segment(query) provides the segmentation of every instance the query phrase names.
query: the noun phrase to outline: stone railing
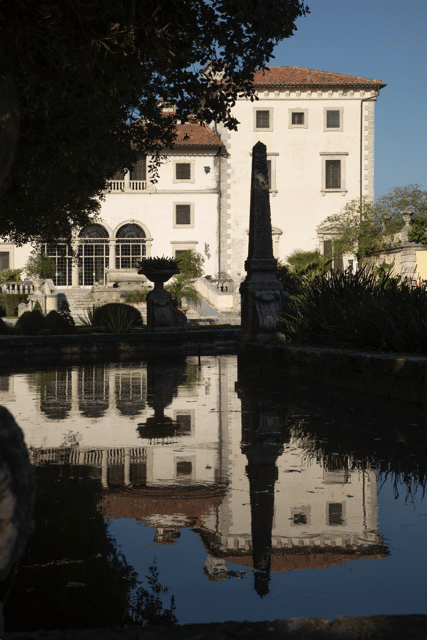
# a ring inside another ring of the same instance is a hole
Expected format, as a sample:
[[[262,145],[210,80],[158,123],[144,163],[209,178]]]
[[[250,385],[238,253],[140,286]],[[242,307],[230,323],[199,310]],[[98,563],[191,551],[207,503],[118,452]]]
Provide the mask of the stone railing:
[[[109,181],[107,191],[118,193],[123,192],[141,191],[147,189],[147,182],[140,180],[130,180],[129,182],[124,180],[113,180]]]
[[[226,312],[240,312],[240,294],[234,291],[234,282],[232,281],[216,280],[203,278],[199,278],[193,283],[198,292],[214,307],[219,310]],[[218,283],[224,283],[221,291],[221,284],[218,289]],[[226,282],[228,286],[224,286]]]
[[[26,280],[28,281],[8,282],[4,282],[0,283],[0,294],[32,294],[34,291],[34,285],[32,281]]]
[[[31,311],[37,302],[39,302],[43,312],[45,315],[52,310],[58,311],[58,292],[52,279],[41,280],[36,278],[32,283],[32,290],[27,303],[22,303],[18,305],[18,316],[20,316],[26,311]]]

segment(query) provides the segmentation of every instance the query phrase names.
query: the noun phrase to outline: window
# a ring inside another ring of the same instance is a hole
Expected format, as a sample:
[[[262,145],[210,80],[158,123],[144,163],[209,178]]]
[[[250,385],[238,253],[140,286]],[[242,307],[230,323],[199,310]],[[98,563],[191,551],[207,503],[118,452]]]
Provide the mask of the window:
[[[0,252],[0,270],[7,269],[9,268],[10,264],[10,256],[9,252]]]
[[[187,251],[191,251],[196,252],[196,246],[198,243],[198,241],[190,241],[183,242],[177,241],[171,241],[172,249],[172,254],[175,259],[182,253]]]
[[[326,189],[341,189],[341,160],[326,160],[325,165],[326,183],[325,185]]]
[[[116,233],[115,264],[116,269],[123,269],[136,268],[137,264],[146,254],[146,235],[144,231],[139,225],[132,223],[124,224]]]
[[[343,131],[343,108],[334,109],[324,108],[324,131]]]
[[[327,121],[326,125],[328,129],[331,128],[339,128],[340,126],[340,114],[339,110],[329,110],[331,111],[327,111]]]
[[[146,181],[146,156],[140,156],[137,162],[134,167],[133,171],[130,172],[130,181]]]
[[[185,227],[190,228],[194,227],[194,218],[193,203],[174,203],[174,228]]]
[[[330,269],[338,269],[341,273],[344,270],[343,265],[343,258],[342,253],[337,253],[337,254],[332,261],[328,267]],[[333,254],[333,244],[332,240],[325,240],[323,243],[323,255],[327,255],[332,256]]]
[[[346,165],[346,157],[349,152],[336,152],[331,154],[326,152],[321,152],[320,155],[322,158],[322,182],[321,191],[323,195],[328,192],[334,192],[338,191],[344,194],[346,193],[346,173],[345,169]]]
[[[273,109],[271,108],[269,109],[254,109],[254,131],[260,131],[260,132],[273,130]]]
[[[270,126],[270,121],[269,119],[270,115],[269,111],[257,111],[256,114],[256,128],[267,128],[267,130]]]
[[[308,109],[288,109],[289,118],[288,123],[288,128],[308,128]]]
[[[176,172],[175,176],[177,180],[187,180],[191,179],[191,167],[190,163],[176,163],[175,168]]]
[[[173,179],[173,183],[194,183],[194,161],[183,162],[181,161],[174,161],[174,165],[173,172],[174,170]]]

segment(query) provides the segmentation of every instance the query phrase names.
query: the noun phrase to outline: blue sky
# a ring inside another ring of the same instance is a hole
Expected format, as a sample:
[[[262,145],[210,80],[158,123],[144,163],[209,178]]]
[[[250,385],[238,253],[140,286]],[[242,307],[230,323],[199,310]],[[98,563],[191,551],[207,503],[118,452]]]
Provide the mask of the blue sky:
[[[275,59],[269,61],[270,66],[297,66],[383,80],[387,85],[380,93],[375,109],[375,197],[381,196],[396,186],[418,183],[423,189],[427,189],[427,72],[427,0],[306,0],[311,12],[308,16],[297,20],[298,29],[293,37],[283,41],[274,50]]]

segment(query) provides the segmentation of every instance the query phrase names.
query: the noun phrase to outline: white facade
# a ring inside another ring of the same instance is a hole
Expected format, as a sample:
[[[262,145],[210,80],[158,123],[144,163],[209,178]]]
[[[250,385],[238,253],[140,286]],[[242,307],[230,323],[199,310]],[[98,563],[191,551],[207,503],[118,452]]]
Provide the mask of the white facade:
[[[338,212],[348,201],[363,196],[374,197],[374,100],[384,85],[383,81],[291,67],[272,67],[268,72],[256,72],[255,81],[257,101],[252,102],[246,99],[237,100],[233,113],[240,123],[237,131],[229,131],[222,126],[211,129],[192,123],[180,126],[177,143],[160,169],[158,182],[151,185],[148,172],[144,180],[134,181],[129,174],[111,183],[112,188],[102,205],[99,222],[106,230],[110,257],[92,269],[90,259],[79,269],[69,269],[67,279],[57,284],[76,287],[105,281],[106,269],[123,271],[119,279],[127,280],[135,270],[129,271],[116,261],[116,239],[118,230],[126,224],[136,224],[144,230],[146,255],[175,255],[176,251],[192,249],[205,256],[205,273],[214,276],[220,272],[226,272],[237,280],[243,279],[248,246],[251,164],[251,149],[259,141],[266,143],[270,170],[270,196],[274,255],[284,262],[295,249],[310,250],[322,248],[316,229],[327,216]],[[18,249],[5,245],[3,250],[10,253],[10,267],[23,267],[30,247]],[[109,280],[114,280],[117,274],[110,274]]]

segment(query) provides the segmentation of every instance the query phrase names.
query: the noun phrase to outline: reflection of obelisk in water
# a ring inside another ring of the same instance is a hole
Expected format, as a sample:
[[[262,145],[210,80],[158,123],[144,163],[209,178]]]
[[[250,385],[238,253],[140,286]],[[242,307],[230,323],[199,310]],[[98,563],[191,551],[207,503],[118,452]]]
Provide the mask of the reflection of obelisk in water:
[[[274,489],[278,474],[276,461],[283,451],[283,442],[288,440],[288,432],[285,426],[286,420],[283,408],[276,403],[267,390],[262,395],[257,393],[249,378],[243,370],[239,370],[239,379],[235,386],[242,403],[242,433],[241,450],[247,456],[248,462],[246,470],[249,479],[251,511],[251,528],[253,559],[253,564],[255,571],[255,589],[261,597],[269,592],[268,586],[271,562],[272,532],[274,512]]]

